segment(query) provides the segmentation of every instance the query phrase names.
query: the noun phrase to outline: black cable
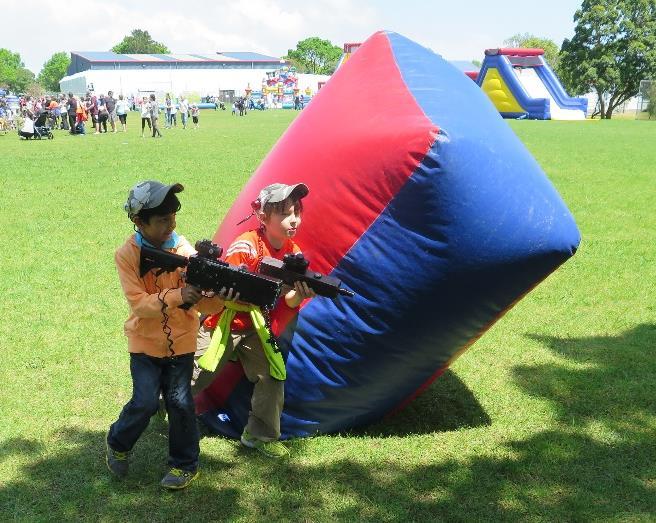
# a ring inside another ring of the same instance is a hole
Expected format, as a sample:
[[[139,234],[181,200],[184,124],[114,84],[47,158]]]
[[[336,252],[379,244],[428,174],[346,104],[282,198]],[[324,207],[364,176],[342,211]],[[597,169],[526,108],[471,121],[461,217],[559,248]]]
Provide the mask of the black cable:
[[[265,326],[270,336],[268,340],[275,352],[280,352],[276,337],[272,329],[270,313],[271,313],[271,307],[265,306],[261,308],[265,322]],[[264,255],[264,246],[262,238],[263,230],[258,230],[256,234],[258,242],[257,249],[257,256],[256,272],[259,272]]]
[[[277,338],[274,333],[272,328],[270,315],[271,309],[267,306],[263,306],[261,309],[262,314],[265,321],[265,326],[270,336],[268,340],[267,340],[273,349],[277,353],[281,352],[277,342]]]
[[[173,349],[173,340],[171,337],[172,330],[168,324],[169,316],[166,312],[166,309],[168,306],[165,301],[166,295],[172,290],[171,288],[167,289],[163,296],[161,294],[163,290],[159,286],[157,282],[157,277],[155,277],[155,281],[154,283],[158,292],[157,297],[161,304],[162,322],[162,329],[167,338],[168,348],[170,352],[171,356],[175,356],[175,352]]]

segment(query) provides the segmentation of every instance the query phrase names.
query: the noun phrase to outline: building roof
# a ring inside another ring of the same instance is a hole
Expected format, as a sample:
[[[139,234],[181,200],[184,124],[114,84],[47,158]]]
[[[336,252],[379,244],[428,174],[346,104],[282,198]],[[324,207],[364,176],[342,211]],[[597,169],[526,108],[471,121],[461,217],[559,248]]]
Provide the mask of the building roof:
[[[119,54],[112,52],[103,52],[73,51],[70,55],[75,55],[92,63],[114,62],[135,63],[172,62],[194,63],[195,62],[270,62],[280,64],[280,58],[265,55],[253,52],[224,52],[213,54]]]
[[[224,52],[218,52],[217,55],[235,59],[243,61],[273,61],[280,62],[280,57],[275,57],[269,56],[258,53],[252,52]]]

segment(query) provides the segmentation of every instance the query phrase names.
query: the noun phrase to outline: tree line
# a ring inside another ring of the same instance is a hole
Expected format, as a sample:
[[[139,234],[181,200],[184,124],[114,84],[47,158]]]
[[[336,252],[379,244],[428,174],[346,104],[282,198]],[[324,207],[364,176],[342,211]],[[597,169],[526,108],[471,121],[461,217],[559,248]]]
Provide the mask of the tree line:
[[[572,39],[565,39],[560,48],[554,41],[525,33],[512,36],[503,43],[507,46],[528,48],[536,47],[545,49],[545,59],[555,71],[570,94],[576,96],[596,92],[600,105],[597,112],[601,118],[610,119],[614,111],[622,104],[639,93],[640,81],[644,79],[656,79],[656,0],[584,0],[574,15],[575,29]],[[59,81],[66,75],[71,58],[64,52],[55,53],[45,64],[37,77],[24,66],[19,54],[6,49],[0,49],[0,86],[18,92],[24,92],[34,85],[49,91],[59,91]],[[284,59],[290,62],[300,73],[333,74],[342,53],[342,48],[318,37],[310,37],[298,42],[295,49],[289,49]],[[135,29],[111,50],[117,53],[170,53],[165,44],[154,41],[147,30]]]

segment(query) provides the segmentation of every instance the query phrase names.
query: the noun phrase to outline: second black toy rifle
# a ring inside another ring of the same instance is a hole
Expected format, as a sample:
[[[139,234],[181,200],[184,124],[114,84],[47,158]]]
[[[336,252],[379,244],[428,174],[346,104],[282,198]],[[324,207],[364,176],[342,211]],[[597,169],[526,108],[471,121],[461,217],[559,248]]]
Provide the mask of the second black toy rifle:
[[[352,291],[341,287],[341,281],[335,278],[308,269],[309,261],[305,259],[302,253],[286,254],[282,261],[269,257],[264,257],[258,270],[261,274],[282,280],[286,285],[293,286],[296,281],[301,281],[306,283],[318,295],[335,299],[338,295],[352,297],[355,295]]]
[[[147,246],[141,246],[140,269],[141,278],[152,269],[159,269],[156,274],[163,272],[171,272],[178,268],[186,267],[185,283],[206,291],[220,292],[222,288],[231,289],[239,293],[239,301],[267,308],[273,307],[281,291],[282,282],[278,279],[259,274],[251,273],[247,269],[231,265],[218,259],[222,253],[222,249],[208,240],[197,241],[195,247],[198,253],[189,257],[190,258]]]

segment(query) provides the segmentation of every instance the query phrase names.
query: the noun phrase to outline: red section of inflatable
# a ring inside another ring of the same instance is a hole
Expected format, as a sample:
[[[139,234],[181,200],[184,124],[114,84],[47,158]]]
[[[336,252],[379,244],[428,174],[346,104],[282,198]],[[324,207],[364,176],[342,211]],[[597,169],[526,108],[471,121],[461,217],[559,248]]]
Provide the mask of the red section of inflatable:
[[[438,130],[426,117],[406,87],[394,59],[387,36],[383,33],[377,33],[365,42],[352,57],[334,76],[288,129],[249,181],[217,231],[214,240],[225,247],[240,233],[257,225],[254,219],[240,226],[235,226],[251,209],[250,203],[262,187],[274,182],[295,183],[302,181],[309,185],[311,194],[306,198],[302,224],[297,240],[315,270],[328,274],[381,213],[417,167],[434,141]],[[379,183],[382,175],[390,180],[384,184]],[[341,102],[356,99],[358,104]]]
[[[194,397],[196,414],[199,415],[210,410],[223,406],[228,397],[244,375],[243,369],[240,363],[231,361],[227,363],[220,373],[220,379],[216,379],[207,387]]]
[[[258,225],[254,218],[239,226],[235,225],[248,213],[261,188],[275,182],[291,184],[303,181],[309,185],[310,193],[304,202],[303,224],[296,239],[315,270],[328,274],[378,217],[416,169],[435,140],[439,129],[426,117],[408,90],[396,64],[386,34],[377,33],[365,42],[339,70],[288,129],[251,178],[226,216],[214,237],[214,241],[225,248],[237,235]],[[222,406],[242,376],[227,367],[209,387],[197,396],[196,405],[199,412]],[[278,336],[296,313],[286,308],[272,316],[272,330]],[[382,175],[390,180],[384,184],[379,183]],[[359,99],[357,104],[341,102]]]

